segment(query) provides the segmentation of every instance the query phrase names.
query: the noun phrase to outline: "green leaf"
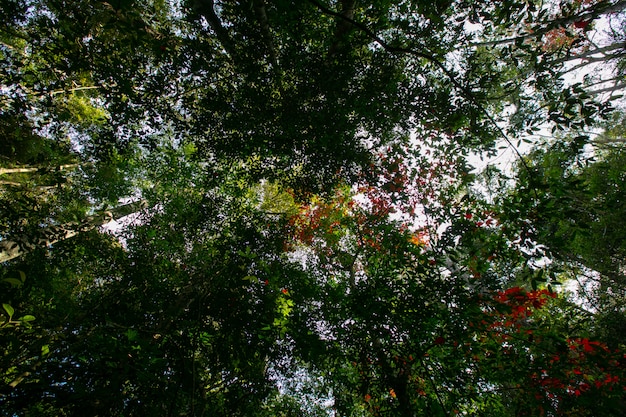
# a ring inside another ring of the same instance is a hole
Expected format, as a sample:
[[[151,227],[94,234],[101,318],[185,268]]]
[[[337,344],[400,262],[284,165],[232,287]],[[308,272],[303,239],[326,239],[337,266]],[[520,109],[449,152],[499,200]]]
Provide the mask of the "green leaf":
[[[127,338],[129,341],[133,341],[137,339],[138,333],[136,330],[132,329],[128,329],[126,333]]]
[[[2,280],[8,283],[13,287],[16,288],[20,288],[23,284],[23,282],[15,278],[5,278]]]
[[[34,321],[36,318],[34,316],[30,315],[26,315],[22,317],[17,320],[23,322],[27,322]]]
[[[7,313],[9,315],[9,319],[10,321],[14,313],[14,310],[11,305],[4,303],[2,304],[4,309]]]
[[[19,270],[18,269],[18,274],[19,272],[21,282],[24,283],[26,278],[26,274],[23,271]]]

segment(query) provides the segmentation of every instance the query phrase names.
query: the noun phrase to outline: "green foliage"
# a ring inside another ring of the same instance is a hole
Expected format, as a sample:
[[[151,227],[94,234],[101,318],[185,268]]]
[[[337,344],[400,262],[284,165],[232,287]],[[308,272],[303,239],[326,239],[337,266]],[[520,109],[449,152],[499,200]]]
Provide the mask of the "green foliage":
[[[622,119],[594,88],[604,83],[590,74],[575,85],[565,75],[599,60],[618,77],[623,48],[617,35],[602,44],[592,43],[591,29],[598,18],[623,12],[622,1],[541,2],[448,0],[431,2],[279,1],[120,1],[6,0],[0,9],[0,247],[3,255],[19,248],[0,269],[0,414],[54,416],[94,415],[265,416],[449,416],[622,415],[624,396],[624,310],[624,156]],[[473,159],[494,156],[500,144],[536,143],[535,132],[562,132],[522,158],[509,179],[492,165],[481,175],[470,164]],[[558,286],[584,275],[599,282],[583,302]]]

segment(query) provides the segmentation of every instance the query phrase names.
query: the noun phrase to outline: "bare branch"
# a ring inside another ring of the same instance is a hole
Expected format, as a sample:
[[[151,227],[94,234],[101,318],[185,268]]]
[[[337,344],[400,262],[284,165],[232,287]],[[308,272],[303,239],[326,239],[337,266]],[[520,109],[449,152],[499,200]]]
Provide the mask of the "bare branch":
[[[626,91],[626,83],[618,83],[616,85],[595,90],[590,91],[586,92],[591,95],[596,95],[609,92],[611,93],[621,91]]]
[[[592,49],[580,53],[575,55],[571,55],[550,61],[547,61],[545,65],[554,65],[570,61],[584,58],[592,55],[601,54],[618,49],[622,49],[626,48],[626,43],[621,42],[614,44],[608,45],[604,47]],[[618,58],[624,55],[623,51],[620,53],[608,55],[604,55],[604,59],[608,61],[609,60]]]
[[[557,76],[560,77],[568,73],[570,73],[591,64],[601,62],[605,62],[609,60],[605,57],[588,57],[581,61],[582,62],[557,73]]]

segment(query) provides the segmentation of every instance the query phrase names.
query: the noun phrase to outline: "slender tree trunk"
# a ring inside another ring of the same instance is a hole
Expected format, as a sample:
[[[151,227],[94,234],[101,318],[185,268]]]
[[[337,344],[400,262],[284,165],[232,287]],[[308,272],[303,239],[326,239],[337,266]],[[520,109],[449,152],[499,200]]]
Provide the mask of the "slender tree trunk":
[[[39,191],[49,191],[57,188],[58,186],[59,185],[54,185],[40,186],[30,187],[22,183],[11,181],[0,180],[0,185],[3,186],[8,186],[13,187],[19,189],[25,190],[27,189]]]
[[[38,237],[34,239],[8,239],[0,241],[0,263],[5,262],[18,257],[38,247],[46,247],[75,236],[82,232],[91,230],[118,219],[139,211],[146,206],[143,200],[116,207],[115,209],[91,216],[86,219],[80,224],[71,224],[60,226],[51,226],[41,230],[42,237]]]
[[[79,164],[66,164],[53,167],[33,167],[11,168],[0,168],[0,175],[7,174],[25,173],[29,173],[41,171],[64,171],[72,168],[76,168]]]

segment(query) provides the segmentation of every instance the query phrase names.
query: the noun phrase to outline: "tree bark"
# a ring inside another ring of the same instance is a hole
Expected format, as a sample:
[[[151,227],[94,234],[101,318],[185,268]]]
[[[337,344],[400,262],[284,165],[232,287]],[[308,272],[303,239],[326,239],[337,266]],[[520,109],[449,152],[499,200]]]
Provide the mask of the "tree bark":
[[[75,236],[82,232],[89,231],[113,221],[139,211],[145,207],[145,201],[143,200],[116,207],[112,210],[103,212],[99,214],[89,217],[80,224],[69,224],[61,226],[50,226],[41,230],[42,237],[38,237],[30,240],[26,239],[7,239],[0,241],[0,263],[14,259],[39,247],[47,247],[59,242]]]

